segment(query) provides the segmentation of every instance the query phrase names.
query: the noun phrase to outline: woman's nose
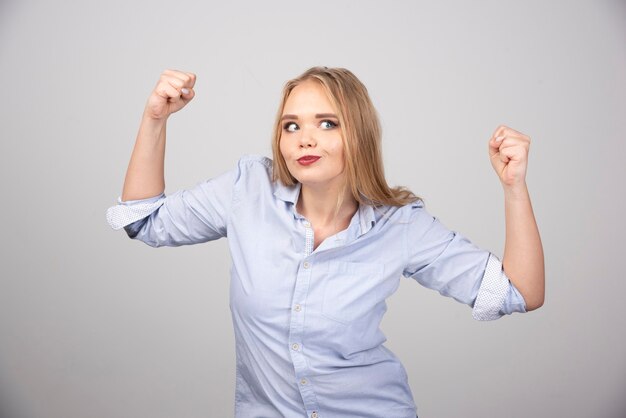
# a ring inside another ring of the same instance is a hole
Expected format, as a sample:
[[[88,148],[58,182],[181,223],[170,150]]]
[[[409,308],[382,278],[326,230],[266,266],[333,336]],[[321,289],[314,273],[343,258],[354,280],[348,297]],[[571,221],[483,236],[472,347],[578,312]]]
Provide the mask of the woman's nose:
[[[303,148],[308,148],[313,147],[316,145],[316,141],[314,137],[314,128],[310,127],[304,127],[301,129],[300,142],[300,147]]]

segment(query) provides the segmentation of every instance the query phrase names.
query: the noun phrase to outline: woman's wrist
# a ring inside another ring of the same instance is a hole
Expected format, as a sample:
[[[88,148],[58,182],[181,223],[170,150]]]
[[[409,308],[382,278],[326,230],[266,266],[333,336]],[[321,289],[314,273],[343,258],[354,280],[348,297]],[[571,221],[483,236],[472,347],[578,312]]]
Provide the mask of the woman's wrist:
[[[522,183],[507,186],[503,185],[503,190],[505,199],[511,201],[525,201],[530,199],[528,189],[526,183],[522,181]]]
[[[144,113],[140,125],[137,140],[143,142],[147,140],[153,143],[158,143],[162,142],[165,138],[166,127],[167,123],[167,119],[156,119],[151,117],[146,113]]]

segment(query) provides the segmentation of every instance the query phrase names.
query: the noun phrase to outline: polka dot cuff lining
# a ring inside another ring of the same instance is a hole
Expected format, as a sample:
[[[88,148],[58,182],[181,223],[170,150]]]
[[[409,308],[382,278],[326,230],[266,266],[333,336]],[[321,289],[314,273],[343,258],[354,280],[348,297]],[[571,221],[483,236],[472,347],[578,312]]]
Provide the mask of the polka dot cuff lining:
[[[473,318],[477,320],[494,320],[500,318],[502,315],[501,311],[504,305],[510,284],[508,277],[505,274],[500,260],[495,255],[490,254],[485,271],[472,312]]]
[[[111,207],[107,210],[106,217],[109,224],[114,230],[118,230],[128,225],[148,216],[159,208],[164,202],[165,198],[164,193],[160,195],[152,198],[128,201],[124,202],[118,196],[118,205]]]

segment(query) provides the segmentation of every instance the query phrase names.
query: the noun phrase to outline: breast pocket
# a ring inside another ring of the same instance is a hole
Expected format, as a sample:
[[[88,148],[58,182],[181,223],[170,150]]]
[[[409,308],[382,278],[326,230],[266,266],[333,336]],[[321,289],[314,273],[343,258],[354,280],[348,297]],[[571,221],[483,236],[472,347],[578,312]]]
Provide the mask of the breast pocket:
[[[338,262],[329,265],[329,273],[324,288],[322,307],[322,314],[328,318],[346,324],[373,312],[377,305],[385,300],[388,294],[384,281],[384,264],[370,263]]]

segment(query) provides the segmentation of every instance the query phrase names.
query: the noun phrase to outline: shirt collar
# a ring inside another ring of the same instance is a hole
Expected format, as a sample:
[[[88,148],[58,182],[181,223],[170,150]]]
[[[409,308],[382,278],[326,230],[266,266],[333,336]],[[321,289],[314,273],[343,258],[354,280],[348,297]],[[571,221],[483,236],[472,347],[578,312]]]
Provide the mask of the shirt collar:
[[[283,184],[280,180],[274,182],[275,188],[274,195],[279,199],[291,203],[295,205],[299,197],[301,184],[297,183],[293,186],[287,186]]]
[[[363,204],[359,204],[358,214],[359,216],[360,231],[357,237],[359,237],[364,234],[368,232],[374,225],[376,221],[373,207],[371,205]]]

